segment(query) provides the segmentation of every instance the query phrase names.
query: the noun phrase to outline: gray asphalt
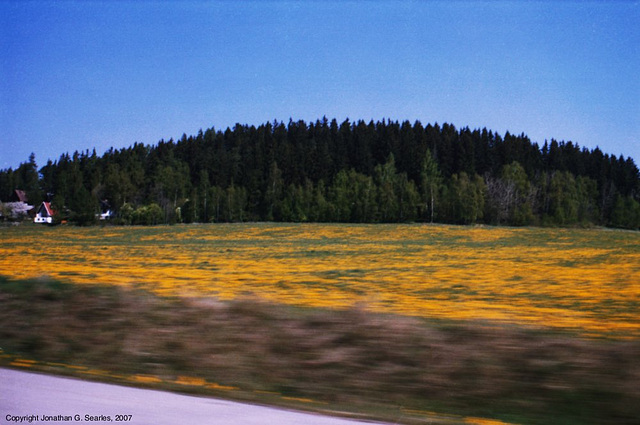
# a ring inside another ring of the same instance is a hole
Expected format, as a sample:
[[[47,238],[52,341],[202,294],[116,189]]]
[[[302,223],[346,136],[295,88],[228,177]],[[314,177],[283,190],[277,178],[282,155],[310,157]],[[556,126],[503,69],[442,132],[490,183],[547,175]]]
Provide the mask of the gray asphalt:
[[[313,425],[361,425],[367,423],[359,421],[284,410],[211,398],[187,396],[173,393],[120,386],[0,368],[0,424],[30,423],[35,424],[79,423],[104,424],[109,423],[138,425],[201,424],[241,425],[290,424]]]

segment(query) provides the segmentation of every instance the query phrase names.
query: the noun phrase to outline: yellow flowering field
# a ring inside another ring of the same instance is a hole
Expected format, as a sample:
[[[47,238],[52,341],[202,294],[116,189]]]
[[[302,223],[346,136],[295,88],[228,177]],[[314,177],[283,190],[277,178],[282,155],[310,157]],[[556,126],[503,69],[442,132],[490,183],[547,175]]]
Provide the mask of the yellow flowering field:
[[[372,310],[429,318],[461,320],[486,320],[572,330],[584,335],[640,338],[640,233],[598,229],[559,229],[472,227],[413,224],[399,225],[291,224],[252,223],[142,227],[95,227],[89,228],[20,226],[0,229],[0,274],[17,279],[45,276],[83,284],[98,283],[141,287],[169,296],[214,296],[223,300],[251,294],[274,302],[301,306],[343,308],[357,304]]]

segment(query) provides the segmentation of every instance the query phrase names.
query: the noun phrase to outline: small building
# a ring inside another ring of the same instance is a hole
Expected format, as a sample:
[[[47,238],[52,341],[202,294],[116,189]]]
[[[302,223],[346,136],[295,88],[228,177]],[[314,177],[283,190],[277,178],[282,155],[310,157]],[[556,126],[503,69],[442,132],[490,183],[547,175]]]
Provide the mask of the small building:
[[[113,211],[111,210],[109,202],[107,200],[103,200],[101,201],[100,202],[100,214],[95,215],[100,219],[98,220],[110,220],[113,215]]]
[[[19,221],[29,217],[32,214],[33,206],[28,204],[28,200],[25,191],[21,190],[14,190],[9,201],[4,203],[0,202],[0,220],[8,219],[14,221]]]
[[[25,191],[16,189],[12,194],[10,201],[10,202],[15,203],[21,202],[27,204],[28,204],[28,198]]]
[[[39,223],[52,224],[53,222],[53,217],[54,213],[51,207],[50,202],[43,202],[37,211],[34,220],[35,223]]]

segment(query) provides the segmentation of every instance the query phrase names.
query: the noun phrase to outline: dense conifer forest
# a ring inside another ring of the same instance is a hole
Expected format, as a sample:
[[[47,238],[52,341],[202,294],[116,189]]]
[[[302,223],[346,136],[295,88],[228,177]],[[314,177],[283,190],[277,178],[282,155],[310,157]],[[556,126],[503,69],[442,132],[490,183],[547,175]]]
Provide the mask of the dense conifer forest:
[[[15,189],[25,190],[31,204],[50,200],[57,221],[67,220],[81,224],[95,223],[99,209],[108,207],[115,213],[111,221],[120,224],[263,221],[306,222],[424,222],[509,225],[601,225],[634,229],[640,228],[640,175],[634,160],[605,153],[598,148],[591,150],[570,142],[546,141],[542,147],[524,135],[498,134],[486,129],[457,128],[450,124],[437,125],[394,121],[341,122],[324,118],[315,122],[294,121],[266,123],[257,127],[239,124],[220,132],[212,128],[193,136],[183,135],[180,140],[159,141],[156,145],[137,144],[98,156],[95,151],[68,153],[38,169],[34,154],[17,169],[0,170],[0,199],[8,200]]]

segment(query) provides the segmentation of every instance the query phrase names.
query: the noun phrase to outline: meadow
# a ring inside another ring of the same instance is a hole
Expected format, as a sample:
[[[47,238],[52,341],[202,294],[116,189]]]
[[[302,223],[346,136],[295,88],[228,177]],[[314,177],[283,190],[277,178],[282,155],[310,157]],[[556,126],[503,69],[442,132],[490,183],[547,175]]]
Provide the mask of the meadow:
[[[393,225],[295,224],[252,223],[145,227],[44,227],[29,225],[0,228],[0,366],[229,398],[405,424],[635,424],[640,414],[640,308],[640,233],[597,229],[562,229],[471,227],[414,224]]]
[[[13,279],[46,277],[78,284],[100,284],[142,288],[163,296],[212,296],[224,301],[249,296],[292,306],[344,309],[355,305],[371,311],[440,320],[498,322],[571,332],[585,336],[635,339],[640,337],[640,233],[599,229],[582,229],[474,227],[412,224],[394,225],[294,224],[251,223],[246,224],[188,225],[148,227],[51,227],[23,226],[0,229],[0,275]]]

